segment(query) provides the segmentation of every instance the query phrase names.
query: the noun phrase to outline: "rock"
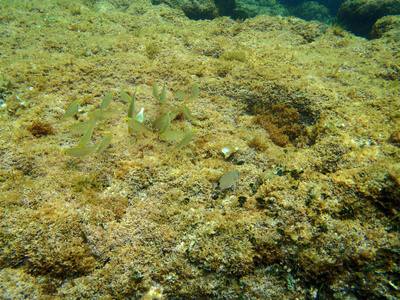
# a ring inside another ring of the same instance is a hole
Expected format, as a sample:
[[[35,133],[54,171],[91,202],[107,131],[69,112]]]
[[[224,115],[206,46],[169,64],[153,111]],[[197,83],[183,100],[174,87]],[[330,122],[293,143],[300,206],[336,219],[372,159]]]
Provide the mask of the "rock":
[[[400,38],[400,15],[394,15],[392,16],[386,16],[379,19],[374,25],[371,32],[370,37],[374,39],[384,37],[392,37],[397,39],[398,41]]]
[[[306,2],[301,3],[303,4],[298,5],[294,11],[295,16],[296,16],[303,19],[308,21],[315,20],[325,23],[329,23],[331,20],[331,16],[330,16],[328,8],[326,6],[322,5],[315,1],[308,1]]]
[[[142,15],[152,8],[152,4],[150,0],[143,0],[139,2],[132,2],[128,9],[125,11],[129,14],[134,15]]]
[[[400,14],[400,0],[348,0],[342,4],[338,12],[338,21],[344,25],[355,34],[364,37],[368,37],[376,21],[384,16]]]
[[[224,16],[232,16],[232,14],[236,7],[236,1],[234,0],[214,0],[217,7],[219,11],[219,15]]]
[[[334,15],[336,15],[338,10],[340,6],[346,0],[314,0],[320,5],[322,5],[328,8],[330,12]],[[295,8],[300,5],[301,5],[303,4],[301,3],[306,1],[292,0],[280,0],[279,2],[283,5],[290,9]]]
[[[237,11],[243,11],[247,13],[250,17],[254,17],[258,15],[264,15],[275,16],[277,15],[286,16],[290,15],[288,10],[282,5],[280,1],[276,0],[261,0],[257,1],[249,0],[236,0],[236,5]]]
[[[211,19],[215,18],[219,16],[219,11],[214,1],[212,0],[154,0],[152,4],[159,4],[164,3],[174,8],[178,8],[183,10],[185,14],[188,18],[196,20],[203,19]]]

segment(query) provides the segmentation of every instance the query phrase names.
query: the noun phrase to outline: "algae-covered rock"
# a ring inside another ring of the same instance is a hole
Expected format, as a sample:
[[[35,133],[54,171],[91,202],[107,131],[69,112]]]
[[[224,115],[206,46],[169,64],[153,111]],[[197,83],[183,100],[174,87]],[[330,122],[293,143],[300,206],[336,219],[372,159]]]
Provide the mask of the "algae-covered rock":
[[[276,0],[262,0],[258,1],[244,0],[236,0],[236,4],[238,9],[242,10],[248,13],[249,16],[253,17],[257,15],[267,15],[274,16],[278,15],[285,16],[289,15],[288,9],[284,7],[280,1]]]
[[[217,7],[221,16],[230,16],[235,9],[236,7],[236,0],[214,0],[215,4]]]
[[[338,21],[346,26],[350,30],[357,35],[368,37],[375,22],[381,17],[389,15],[395,15],[400,13],[400,2],[397,0],[362,0],[352,1],[348,0],[342,4],[338,12]]]
[[[174,8],[178,8],[184,11],[185,14],[188,18],[196,20],[203,19],[212,19],[221,16],[233,16],[236,6],[236,1],[234,0],[184,0],[153,0],[153,4],[159,4],[163,3],[168,5]]]
[[[303,3],[296,7],[295,11],[294,12],[296,16],[308,21],[315,20],[317,20],[324,23],[328,23],[331,21],[331,17],[329,13],[329,9],[326,6],[322,5],[315,1],[309,1]]]
[[[400,38],[400,15],[393,15],[389,16],[386,16],[379,19],[374,25],[371,32],[370,37],[373,38],[389,37]]]
[[[317,0],[317,2],[321,5],[323,5],[329,9],[332,14],[336,14],[342,3],[346,1],[344,0],[334,0],[336,1],[328,0]]]
[[[344,0],[314,0],[318,3],[327,7],[331,10],[333,11],[337,11],[342,3],[346,1]],[[279,2],[284,5],[290,7],[295,7],[305,1],[293,0],[280,0]]]
[[[197,20],[202,19],[213,19],[219,15],[217,6],[213,0],[196,0],[192,1],[186,0],[154,0],[152,4],[159,4],[164,3],[174,8],[179,8],[183,10],[185,14],[188,18]]]
[[[103,0],[80,11],[63,0],[10,1],[8,6],[0,6],[0,27],[2,31],[0,91],[4,106],[0,111],[1,162],[0,167],[0,291],[1,299],[263,299],[399,299],[400,200],[400,110],[398,100],[400,69],[399,43],[387,37],[370,41],[348,34],[338,27],[291,17],[261,15],[238,22],[226,17],[199,21],[189,20],[179,8],[149,0]],[[106,116],[108,103],[115,112],[95,126],[94,141],[101,141],[93,156],[71,157],[62,154],[61,149],[73,149],[79,136],[93,125],[88,119]],[[154,123],[154,132],[129,132],[124,117],[135,118],[136,114],[147,127]],[[175,144],[179,151],[168,151],[168,144],[183,138]],[[260,0],[253,3],[281,2],[277,0]],[[67,106],[79,102],[78,111]],[[155,92],[154,83],[165,90]],[[115,93],[115,102],[110,100],[109,92]],[[53,134],[49,133],[44,124],[51,126]],[[59,122],[66,110],[70,112]]]

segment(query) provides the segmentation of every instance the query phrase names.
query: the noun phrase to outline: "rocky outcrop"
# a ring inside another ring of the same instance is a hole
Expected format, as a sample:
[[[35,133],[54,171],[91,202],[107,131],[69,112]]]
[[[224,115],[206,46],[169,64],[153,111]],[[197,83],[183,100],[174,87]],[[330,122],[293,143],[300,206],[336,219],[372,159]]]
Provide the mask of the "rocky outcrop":
[[[153,0],[153,4],[159,4],[164,3],[172,7],[182,9],[188,18],[197,20],[202,19],[211,19],[215,18],[219,16],[231,16],[236,6],[235,0]]]
[[[370,37],[376,39],[374,38],[389,37],[397,39],[395,40],[400,40],[400,15],[397,15],[393,16],[387,16],[383,17],[376,22],[373,27],[371,32]]]
[[[296,16],[308,21],[315,20],[317,20],[324,23],[329,23],[331,19],[332,19],[330,15],[329,10],[326,6],[322,5],[315,1],[308,1],[306,2],[301,3],[303,4],[298,5],[294,11],[295,16]]]
[[[342,4],[338,12],[338,21],[355,34],[360,36],[369,37],[373,26],[377,20],[385,16],[400,14],[400,1],[396,0],[348,0]]]

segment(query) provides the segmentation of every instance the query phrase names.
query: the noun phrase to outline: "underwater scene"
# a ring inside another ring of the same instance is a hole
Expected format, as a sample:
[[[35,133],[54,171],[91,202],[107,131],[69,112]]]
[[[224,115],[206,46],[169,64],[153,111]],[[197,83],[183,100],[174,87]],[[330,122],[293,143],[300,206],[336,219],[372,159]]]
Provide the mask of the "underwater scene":
[[[320,0],[316,1],[274,0],[0,0],[0,299],[7,299],[314,299],[400,299],[400,0]]]

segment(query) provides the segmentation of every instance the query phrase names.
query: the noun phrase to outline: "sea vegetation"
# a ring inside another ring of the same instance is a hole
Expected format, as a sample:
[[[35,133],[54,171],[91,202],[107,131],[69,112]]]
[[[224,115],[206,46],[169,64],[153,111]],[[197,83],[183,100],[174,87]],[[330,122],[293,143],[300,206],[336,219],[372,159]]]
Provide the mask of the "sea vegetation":
[[[255,116],[253,122],[260,125],[270,134],[271,140],[278,146],[284,147],[296,145],[301,142],[300,139],[305,136],[307,132],[304,125],[301,124],[299,118],[299,114],[296,109],[287,107],[285,104],[279,103],[273,104],[266,108],[255,108],[254,112]],[[266,147],[260,146],[253,138],[253,145],[260,149],[261,149]]]
[[[223,59],[230,61],[234,60],[244,62],[246,58],[246,53],[243,51],[239,50],[235,50],[233,51],[229,51],[224,53],[222,56]]]
[[[399,200],[400,173],[398,89],[395,66],[400,65],[398,43],[387,37],[368,41],[336,28],[294,18],[261,16],[239,22],[226,18],[204,21],[190,21],[181,12],[162,5],[151,5],[150,1],[113,1],[132,4],[122,12],[106,1],[95,2],[89,7],[83,3],[79,14],[71,12],[67,2],[45,1],[14,1],[0,7],[2,36],[2,75],[14,85],[2,93],[0,144],[0,298],[9,299],[98,299],[399,299]],[[27,127],[37,120],[50,125],[54,133],[34,136]],[[222,54],[239,50],[246,53],[243,61],[223,59]],[[150,59],[145,46],[155,41],[159,52]]]
[[[33,136],[38,137],[49,135],[54,133],[54,130],[51,124],[47,122],[45,122],[38,120],[34,120],[32,123],[27,126],[27,129]]]
[[[151,59],[153,59],[160,53],[160,49],[155,42],[153,42],[146,45],[146,52],[147,56]]]
[[[11,90],[14,86],[14,84],[8,79],[0,79],[0,99],[3,99],[6,95],[10,94]]]

